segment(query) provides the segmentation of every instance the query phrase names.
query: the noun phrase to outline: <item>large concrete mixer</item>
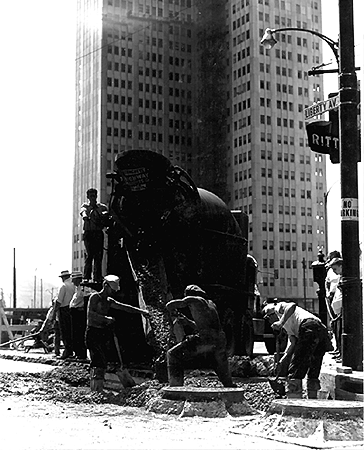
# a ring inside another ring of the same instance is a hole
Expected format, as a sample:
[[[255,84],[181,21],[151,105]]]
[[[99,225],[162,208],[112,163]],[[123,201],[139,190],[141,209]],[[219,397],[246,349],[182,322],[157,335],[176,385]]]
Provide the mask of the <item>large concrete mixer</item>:
[[[184,288],[190,284],[196,284],[203,288],[216,304],[227,338],[229,354],[252,355],[254,339],[251,302],[255,300],[254,284],[247,279],[247,250],[247,216],[240,211],[232,213],[224,202],[214,194],[203,189],[198,189],[185,171],[171,164],[167,158],[152,151],[132,150],[121,153],[116,160],[116,171],[107,175],[112,181],[112,192],[109,204],[112,219],[108,231],[107,271],[121,277],[121,301],[142,306],[146,304],[151,314],[150,323],[142,326],[140,317],[127,317],[119,327],[125,353],[129,361],[159,357],[169,347],[171,338],[169,318],[164,306],[169,300],[183,297]]]

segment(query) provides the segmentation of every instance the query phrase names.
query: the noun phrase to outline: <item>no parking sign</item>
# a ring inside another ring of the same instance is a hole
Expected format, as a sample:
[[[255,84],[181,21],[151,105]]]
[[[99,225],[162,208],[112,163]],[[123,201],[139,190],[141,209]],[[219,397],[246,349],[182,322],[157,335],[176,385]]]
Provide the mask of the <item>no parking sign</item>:
[[[341,201],[341,217],[343,221],[358,221],[359,219],[358,204],[358,199],[354,198],[342,198]]]

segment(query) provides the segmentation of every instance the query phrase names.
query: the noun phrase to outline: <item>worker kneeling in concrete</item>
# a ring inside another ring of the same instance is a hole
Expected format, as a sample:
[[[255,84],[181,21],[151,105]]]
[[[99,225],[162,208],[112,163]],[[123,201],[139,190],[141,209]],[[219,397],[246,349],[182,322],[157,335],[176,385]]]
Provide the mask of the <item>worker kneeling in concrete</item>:
[[[184,382],[184,367],[187,361],[193,360],[199,356],[208,354],[211,358],[213,362],[213,368],[222,384],[226,387],[235,387],[232,381],[226,349],[226,338],[221,326],[215,304],[210,300],[206,299],[206,293],[199,286],[191,285],[185,289],[185,298],[178,300],[173,300],[167,303],[166,307],[174,320],[174,329],[177,339],[182,341],[167,351],[167,366],[169,383],[171,387],[179,386],[183,386]],[[188,320],[188,325],[195,329],[193,334],[184,336],[182,330],[178,325],[179,319],[186,323],[186,317],[182,315],[179,317],[176,310],[188,307],[190,311],[193,321]]]
[[[286,387],[286,394],[288,398],[302,398],[302,380],[307,376],[307,394],[310,399],[317,398],[317,393],[320,388],[319,376],[321,369],[324,353],[333,349],[328,333],[328,330],[318,317],[293,303],[294,302],[280,302],[276,304],[268,304],[262,309],[266,319],[275,314],[279,320],[272,323],[271,327],[275,330],[279,330],[283,327],[286,331],[288,335],[289,341],[288,347],[278,364],[284,364],[286,360],[290,358]]]
[[[132,313],[138,313],[148,317],[149,312],[117,301],[111,297],[116,295],[119,288],[119,278],[113,275],[109,275],[104,278],[102,291],[91,294],[88,304],[87,311],[87,324],[85,341],[90,353],[90,365],[91,371],[90,378],[90,386],[92,391],[102,391],[104,384],[104,376],[108,362],[107,358],[110,343],[114,343],[120,360],[120,368],[116,370],[116,374],[124,387],[130,387],[136,384],[127,370],[122,365],[121,354],[115,333],[113,329],[115,318],[109,316],[111,309],[117,309]]]

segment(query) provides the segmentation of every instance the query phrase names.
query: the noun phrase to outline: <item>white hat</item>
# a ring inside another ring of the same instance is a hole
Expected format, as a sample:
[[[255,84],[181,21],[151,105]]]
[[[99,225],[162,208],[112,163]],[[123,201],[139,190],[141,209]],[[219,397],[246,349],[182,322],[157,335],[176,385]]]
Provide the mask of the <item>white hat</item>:
[[[83,278],[83,276],[82,272],[78,271],[74,271],[76,272],[72,272],[71,277],[72,279]]]
[[[70,272],[67,270],[64,271],[63,270],[59,276],[60,277],[65,277],[67,278],[71,276]]]
[[[119,284],[120,282],[120,278],[114,275],[108,275],[104,277],[104,281],[115,291],[118,291],[120,288]]]

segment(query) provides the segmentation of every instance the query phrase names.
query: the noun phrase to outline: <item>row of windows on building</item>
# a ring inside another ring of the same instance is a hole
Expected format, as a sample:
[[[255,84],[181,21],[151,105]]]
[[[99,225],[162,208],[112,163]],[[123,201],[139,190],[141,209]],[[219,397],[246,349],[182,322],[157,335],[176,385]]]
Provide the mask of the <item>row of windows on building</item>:
[[[236,81],[237,79],[250,73],[250,64],[245,65],[247,66],[243,66],[238,69],[239,70],[234,70],[233,75],[233,80]]]
[[[246,160],[251,160],[251,151],[247,152],[241,153],[234,155],[234,165],[242,164],[242,163],[248,161]],[[292,163],[296,162],[296,155],[293,153],[290,154],[288,153],[277,152],[277,161],[292,162]],[[261,160],[272,160],[272,151],[261,149]],[[311,165],[311,157],[308,155],[299,155],[299,163],[304,164]],[[282,170],[278,170],[278,177],[282,178]],[[291,145],[294,145],[294,139],[295,138],[291,137],[290,142]],[[238,139],[239,141],[239,146],[243,143],[240,141],[241,135]],[[284,142],[288,144],[288,139]],[[286,175],[288,180],[288,170]],[[283,159],[281,158],[283,154]]]
[[[237,36],[233,38],[232,43],[233,47],[235,47],[240,44],[249,40],[250,38],[250,31],[248,28],[247,30],[242,32]]]
[[[132,1],[120,0],[108,0],[108,6],[120,7],[123,9],[127,9],[131,11],[133,7],[133,3]],[[169,5],[173,5],[190,8],[191,6],[191,0],[169,0]],[[144,6],[145,6],[145,10],[148,14],[149,13],[150,5],[145,5],[143,3],[139,3],[138,6],[138,11],[142,13],[143,11],[144,13]],[[159,0],[160,7],[161,6],[163,6],[164,2],[165,1]]]
[[[279,241],[278,247],[280,251],[297,251],[297,246],[298,248],[297,242],[293,241]],[[311,242],[301,242],[300,246],[302,251],[306,251],[311,252],[313,251],[313,243]],[[270,268],[274,268],[275,266],[273,258],[272,260],[271,258],[269,266]],[[263,263],[263,267],[268,267],[266,266],[265,266]]]
[[[232,29],[235,30],[239,28],[246,23],[248,23],[250,19],[249,13],[246,13],[232,22]]]
[[[293,89],[293,85],[290,85],[278,83],[276,85],[276,92],[281,93],[287,93],[293,95],[294,95]],[[270,91],[271,89],[271,83],[270,81],[260,80],[260,89]],[[297,91],[298,95],[302,96],[303,95],[308,98],[309,96],[308,88],[297,87]],[[320,96],[316,96],[314,99],[315,103],[316,102],[320,100]]]
[[[250,55],[250,47],[245,48],[247,49],[243,49],[233,54],[233,62],[234,64],[242,60],[246,57],[249,57]]]
[[[235,200],[246,198],[252,196],[252,186],[242,188],[236,189],[235,188],[234,195]],[[286,188],[278,187],[278,196],[288,198],[296,198],[296,192],[294,188]],[[296,206],[290,206],[278,205],[278,213],[281,214],[296,216]],[[262,186],[261,190],[261,194],[264,196],[274,197],[274,193],[273,186]],[[301,216],[305,216],[312,217],[312,207],[301,207]],[[303,190],[304,194],[300,195],[302,199],[310,199],[312,198],[310,190]],[[253,210],[250,204],[248,208],[248,213],[252,214]],[[263,207],[261,212],[267,212],[266,206],[263,211]],[[235,178],[235,183],[238,182]]]
[[[298,287],[298,279],[296,278],[292,278],[288,277],[286,278],[280,278],[279,281],[279,285],[282,287]],[[306,301],[306,308],[304,309],[311,310],[312,312],[313,305],[313,301],[311,300],[310,302]],[[309,287],[313,287],[314,283],[312,278],[307,279],[309,280],[306,279],[306,286],[309,285]],[[276,285],[276,281],[278,281],[273,278],[269,278],[269,286],[273,287],[274,286]],[[267,277],[263,277],[263,283],[262,281],[263,286],[268,286],[268,279]],[[308,307],[307,305],[309,304],[312,306]],[[301,280],[302,284],[303,286],[303,280]]]

